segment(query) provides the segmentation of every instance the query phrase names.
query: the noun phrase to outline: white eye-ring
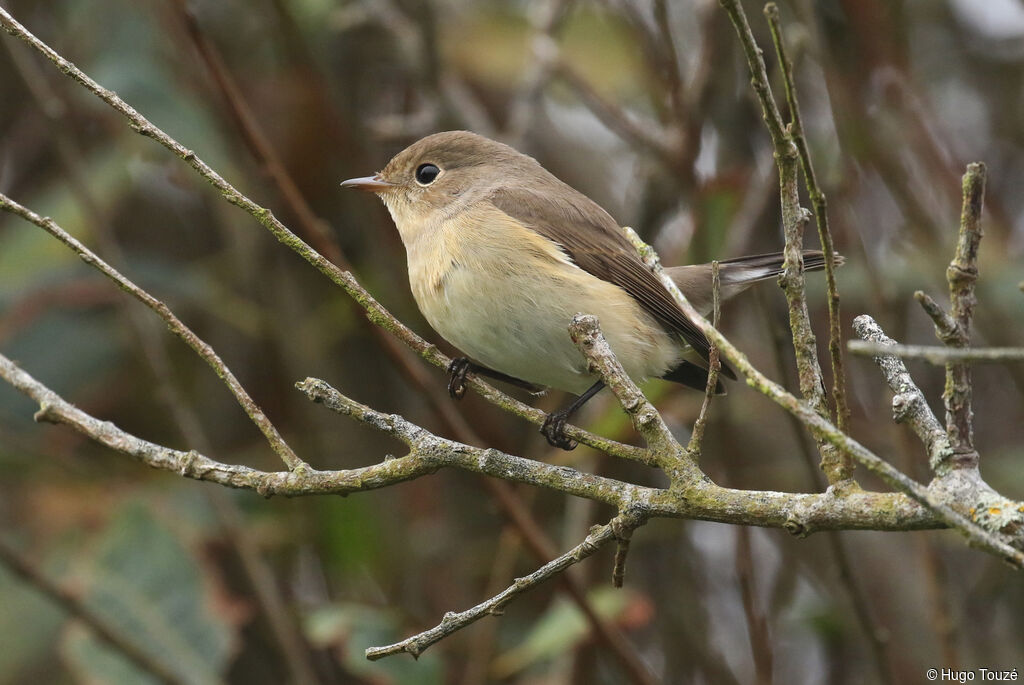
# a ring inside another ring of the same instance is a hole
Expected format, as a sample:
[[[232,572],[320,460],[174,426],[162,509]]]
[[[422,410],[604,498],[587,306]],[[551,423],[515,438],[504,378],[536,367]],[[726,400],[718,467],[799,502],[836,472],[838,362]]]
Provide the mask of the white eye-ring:
[[[435,164],[429,163],[424,163],[417,167],[415,174],[415,179],[417,183],[423,186],[429,185],[437,178],[441,171]]]

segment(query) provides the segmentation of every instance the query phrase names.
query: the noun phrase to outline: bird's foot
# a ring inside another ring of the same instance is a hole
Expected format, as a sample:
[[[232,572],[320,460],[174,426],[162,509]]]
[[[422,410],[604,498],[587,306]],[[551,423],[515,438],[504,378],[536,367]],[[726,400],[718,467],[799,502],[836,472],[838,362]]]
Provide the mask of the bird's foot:
[[[569,451],[573,450],[578,446],[578,442],[568,437],[565,432],[570,412],[562,410],[550,413],[541,426],[540,431],[545,437],[551,446],[560,448]]]
[[[449,375],[448,388],[449,395],[456,400],[460,399],[465,395],[466,389],[466,376],[468,372],[472,370],[472,364],[466,357],[460,357],[452,360],[448,366],[447,371]]]

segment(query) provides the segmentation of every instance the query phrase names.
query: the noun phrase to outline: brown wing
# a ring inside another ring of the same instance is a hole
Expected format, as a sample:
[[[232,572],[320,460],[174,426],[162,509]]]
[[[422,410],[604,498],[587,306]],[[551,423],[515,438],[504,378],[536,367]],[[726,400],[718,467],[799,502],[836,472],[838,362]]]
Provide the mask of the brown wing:
[[[491,202],[499,209],[561,246],[577,266],[597,277],[621,287],[668,330],[675,331],[705,360],[709,357],[709,342],[702,332],[690,321],[658,279],[643,263],[612,217],[589,198],[552,178],[552,188],[500,187],[490,195]],[[723,364],[722,371],[727,377],[736,378],[734,373]],[[550,200],[555,195],[558,201]]]

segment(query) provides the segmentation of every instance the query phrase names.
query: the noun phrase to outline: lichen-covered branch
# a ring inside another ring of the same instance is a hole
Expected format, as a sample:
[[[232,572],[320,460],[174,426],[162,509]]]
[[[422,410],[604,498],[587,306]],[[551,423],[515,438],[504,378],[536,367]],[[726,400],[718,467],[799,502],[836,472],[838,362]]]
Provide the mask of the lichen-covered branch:
[[[698,519],[727,523],[782,528],[801,536],[824,530],[855,529],[878,530],[916,530],[943,527],[943,523],[932,511],[899,493],[860,492],[837,498],[834,493],[789,493],[722,488],[705,479],[680,492],[640,486],[506,454],[496,450],[478,448],[440,438],[397,417],[376,412],[341,395],[321,381],[311,379],[301,384],[308,395],[358,420],[417,445],[408,455],[365,467],[333,471],[314,470],[267,472],[217,461],[195,451],[176,450],[138,438],[75,407],[0,354],[0,378],[39,404],[36,420],[67,425],[96,442],[157,469],[173,472],[185,477],[253,491],[265,496],[298,496],[351,493],[385,487],[433,473],[447,465],[496,478],[543,487],[605,503],[637,516]]]
[[[102,87],[73,64],[36,37],[10,15],[4,8],[0,6],[0,25],[4,30],[38,50],[63,73],[89,91],[127,119],[131,128],[140,134],[154,140],[183,160],[218,191],[226,201],[246,211],[278,239],[342,289],[366,310],[368,319],[389,332],[431,364],[446,369],[451,360],[434,346],[396,319],[365,290],[350,272],[343,270],[321,255],[278,220],[269,209],[260,206],[244,195],[211,168],[191,150],[185,147],[149,121],[111,91]],[[546,418],[546,414],[509,396],[477,378],[469,378],[466,383],[488,401],[513,414],[540,426]],[[573,426],[567,426],[566,435],[572,439],[614,456],[643,461],[642,450],[610,440]]]
[[[970,345],[970,329],[976,303],[975,286],[978,276],[977,256],[979,243],[982,236],[981,222],[986,176],[985,164],[973,163],[968,165],[962,181],[963,199],[958,239],[954,257],[947,270],[952,317],[957,323],[957,336],[950,344],[955,347],[964,348]],[[971,404],[970,366],[965,363],[950,363],[947,367],[946,386],[943,395],[946,405],[946,423],[953,449],[960,455],[977,457],[973,444],[973,414]]]
[[[801,112],[794,82],[792,63],[787,55],[781,29],[778,8],[774,1],[765,6],[765,11],[780,64],[786,97],[790,111],[791,122],[788,131],[797,149],[807,189],[812,205],[822,249],[825,255],[825,271],[830,330],[829,345],[833,375],[833,395],[836,424],[844,432],[848,430],[849,412],[846,397],[845,372],[843,367],[840,312],[840,300],[835,276],[836,256],[828,220],[826,196],[819,186],[803,129]]]
[[[181,322],[166,305],[128,279],[55,223],[52,219],[40,216],[0,193],[0,209],[18,216],[44,230],[79,255],[83,262],[95,268],[128,294],[134,297],[156,313],[167,325],[172,332],[180,338],[214,369],[215,373],[220,377],[246,413],[264,435],[274,451],[291,470],[309,468],[287,444],[277,430],[212,347]]]
[[[600,330],[597,318],[592,315],[576,315],[569,325],[569,335],[588,362],[589,370],[597,373],[614,394],[632,421],[635,428],[646,440],[649,451],[659,456],[668,457],[670,461],[659,460],[661,466],[671,466],[681,459],[689,461],[689,457],[675,439],[657,410],[646,398],[642,392],[626,373],[612,352],[610,347]]]
[[[909,423],[927,449],[930,465],[936,476],[927,488],[937,500],[947,502],[952,508],[987,530],[1002,535],[1016,547],[1024,549],[1024,503],[1010,500],[994,490],[981,478],[976,457],[963,461],[964,455],[955,448],[948,430],[944,430],[929,407],[923,395],[910,377],[902,361],[884,353],[884,348],[895,344],[869,316],[859,316],[854,323],[858,335],[883,347],[883,354],[874,357],[894,393],[893,406],[895,421]]]
[[[909,477],[844,433],[805,402],[801,401],[753,367],[748,358],[711,325],[686,299],[662,267],[655,251],[643,242],[635,232],[627,228],[625,232],[644,260],[660,278],[663,284],[686,314],[719,349],[721,354],[745,377],[747,383],[774,401],[799,419],[819,442],[827,442],[877,475],[891,486],[932,510],[941,521],[959,531],[973,543],[1002,558],[1016,567],[1024,569],[1024,553],[1010,545],[1006,540],[969,518],[971,514],[954,510],[948,503],[951,499],[948,493],[936,493]],[[1024,547],[1024,526],[1013,530],[1012,539]]]
[[[906,423],[912,428],[925,447],[933,470],[938,471],[951,455],[951,446],[946,432],[930,408],[924,395],[913,380],[902,361],[890,351],[897,349],[897,343],[886,335],[871,316],[862,315],[855,318],[853,325],[858,336],[880,350],[874,357],[894,395],[892,403],[894,420],[898,423]]]
[[[785,239],[784,272],[780,279],[787,300],[801,395],[821,417],[827,420],[830,415],[826,400],[824,382],[816,348],[816,340],[809,318],[803,269],[803,233],[810,214],[800,205],[799,178],[800,155],[791,133],[784,124],[770,87],[761,49],[757,46],[742,6],[738,0],[719,0],[735,27],[745,53],[752,78],[752,85],[761,105],[763,117],[769,131],[779,172],[782,220]],[[852,478],[852,462],[830,443],[819,438],[818,445],[822,457],[821,466],[830,484],[844,483]]]

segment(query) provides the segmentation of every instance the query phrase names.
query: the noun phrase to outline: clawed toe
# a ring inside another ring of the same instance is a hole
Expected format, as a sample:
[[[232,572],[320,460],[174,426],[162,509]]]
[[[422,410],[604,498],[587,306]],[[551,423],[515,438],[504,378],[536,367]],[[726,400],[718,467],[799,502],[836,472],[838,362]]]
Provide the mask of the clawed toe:
[[[449,374],[448,391],[450,396],[455,399],[460,399],[465,395],[466,389],[466,376],[470,369],[471,364],[467,358],[463,357],[451,360],[447,370]]]
[[[555,412],[548,415],[540,430],[551,446],[570,451],[574,449],[578,446],[578,442],[568,437],[565,432],[567,424],[567,415],[563,412]]]

